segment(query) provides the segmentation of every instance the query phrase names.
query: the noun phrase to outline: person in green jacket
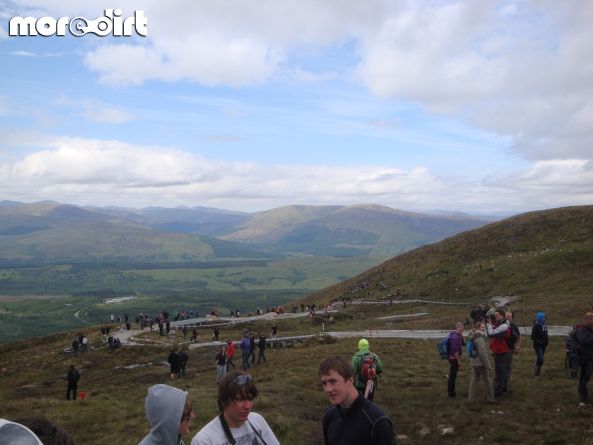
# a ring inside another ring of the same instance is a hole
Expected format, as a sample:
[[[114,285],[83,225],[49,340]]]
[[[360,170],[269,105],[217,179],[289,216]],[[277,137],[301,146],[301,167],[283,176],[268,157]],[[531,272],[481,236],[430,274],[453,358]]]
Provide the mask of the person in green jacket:
[[[359,339],[358,346],[358,351],[352,356],[352,366],[355,372],[355,376],[354,383],[357,390],[369,400],[373,400],[375,391],[377,386],[378,376],[383,370],[383,365],[378,355],[370,351],[368,339]],[[369,381],[373,382],[369,385]]]

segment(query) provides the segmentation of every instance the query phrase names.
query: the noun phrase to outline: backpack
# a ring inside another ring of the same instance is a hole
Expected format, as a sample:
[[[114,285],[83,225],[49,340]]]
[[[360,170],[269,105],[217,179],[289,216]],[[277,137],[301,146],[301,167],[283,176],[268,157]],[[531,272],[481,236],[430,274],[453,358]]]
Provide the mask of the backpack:
[[[520,336],[520,333],[518,327],[513,323],[509,323],[510,329],[510,335],[507,339],[507,344],[510,350],[514,350],[516,344]]]
[[[440,358],[444,359],[448,359],[449,357],[449,336],[442,338],[437,345],[437,350],[440,357]]]
[[[473,338],[469,338],[466,343],[466,349],[469,357],[472,358],[476,358],[478,355],[477,350],[475,346],[474,340]]]
[[[579,342],[577,337],[577,333],[579,329],[584,328],[582,327],[584,326],[579,324],[574,326],[569,336],[569,340],[571,343],[572,349],[578,354],[581,350],[582,346]]]
[[[368,353],[363,356],[360,371],[360,378],[361,382],[366,383],[366,382],[375,378],[377,374],[377,369],[374,354]]]

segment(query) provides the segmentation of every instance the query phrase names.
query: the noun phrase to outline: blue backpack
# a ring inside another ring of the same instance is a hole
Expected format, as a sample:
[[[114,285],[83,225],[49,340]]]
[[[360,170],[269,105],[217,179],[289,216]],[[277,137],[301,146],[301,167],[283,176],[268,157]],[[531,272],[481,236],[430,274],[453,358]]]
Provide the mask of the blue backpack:
[[[466,343],[466,349],[469,357],[472,358],[476,358],[478,355],[477,351],[475,347],[474,340],[473,338],[469,338]]]
[[[441,359],[448,359],[449,357],[449,336],[446,337],[441,339],[437,345],[437,347],[438,353]]]

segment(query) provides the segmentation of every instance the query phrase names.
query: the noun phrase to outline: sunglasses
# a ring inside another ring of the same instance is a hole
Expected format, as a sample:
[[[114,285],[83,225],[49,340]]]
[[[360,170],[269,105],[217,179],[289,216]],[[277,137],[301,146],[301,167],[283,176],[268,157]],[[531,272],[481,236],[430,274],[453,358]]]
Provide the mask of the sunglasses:
[[[235,384],[240,386],[244,385],[249,382],[252,382],[253,380],[250,374],[239,374],[232,382],[232,384]]]

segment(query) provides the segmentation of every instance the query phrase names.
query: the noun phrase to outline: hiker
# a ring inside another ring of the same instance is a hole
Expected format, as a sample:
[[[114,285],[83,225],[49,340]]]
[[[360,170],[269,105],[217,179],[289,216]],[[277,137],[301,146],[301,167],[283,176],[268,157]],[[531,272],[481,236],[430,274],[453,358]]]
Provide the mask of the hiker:
[[[355,372],[348,360],[340,356],[331,356],[323,360],[319,366],[319,375],[323,390],[328,397],[332,406],[326,410],[322,420],[322,426],[325,445],[395,445],[394,432],[392,422],[382,411],[379,407],[359,393],[354,384]]]
[[[353,356],[351,362],[354,372],[354,385],[359,392],[372,401],[375,393],[378,381],[378,376],[382,371],[383,368],[382,363],[378,355],[370,351],[368,340],[363,338],[358,341],[358,350]],[[372,387],[369,392],[365,394],[369,380],[372,380]]]
[[[244,370],[248,370],[250,366],[249,365],[249,357],[250,355],[251,345],[249,337],[247,331],[244,331],[243,336],[243,337],[240,343],[240,347],[242,354],[242,365]]]
[[[71,364],[68,371],[65,379],[68,383],[67,386],[66,399],[70,401],[70,393],[72,393],[72,400],[77,400],[77,385],[80,378],[80,373],[76,368],[74,364]]]
[[[278,331],[278,327],[276,323],[274,323],[272,327],[272,338],[276,338],[277,336]]]
[[[138,445],[184,445],[181,437],[189,432],[189,426],[195,415],[192,405],[192,400],[187,392],[171,386],[163,384],[157,384],[148,388],[148,393],[145,399],[145,412],[151,428],[149,432]]]
[[[493,401],[494,397],[492,383],[490,375],[491,367],[488,356],[488,350],[484,339],[486,336],[486,325],[482,322],[476,322],[470,334],[470,341],[472,341],[475,352],[475,356],[473,358],[470,354],[470,363],[472,371],[468,394],[468,401],[474,401],[475,399],[476,386],[481,377],[483,378],[486,388],[489,401]]]
[[[521,342],[521,335],[518,327],[513,321],[513,313],[510,311],[505,311],[505,318],[509,324],[510,330],[511,330],[509,338],[507,339],[507,343],[509,347],[509,352],[507,367],[507,371],[506,380],[503,388],[503,392],[512,393],[509,389],[509,384],[511,379],[513,359],[515,354],[519,353]]]
[[[219,337],[220,331],[218,327],[214,327],[213,330],[213,335],[212,340],[215,341],[219,341]]]
[[[85,336],[83,336],[82,341],[81,348],[81,352],[88,352],[88,338],[85,334]]]
[[[464,328],[464,324],[461,322],[457,322],[455,330],[450,332],[448,338],[448,345],[449,355],[448,359],[450,366],[448,381],[448,393],[449,397],[454,398],[456,397],[456,380],[458,371],[461,364],[462,349],[465,344],[463,336]]]
[[[498,399],[504,392],[504,387],[507,380],[506,374],[508,367],[508,358],[510,354],[510,350],[507,341],[510,336],[511,329],[506,319],[504,310],[498,309],[488,311],[488,322],[486,326],[488,336],[490,337],[490,349],[493,354],[495,374],[494,383],[494,397]]]
[[[226,346],[220,346],[219,351],[215,358],[215,362],[217,366],[217,370],[216,383],[219,383],[222,378],[226,374],[227,370],[227,361]]]
[[[189,358],[188,354],[185,352],[184,348],[180,347],[179,347],[177,352],[179,357],[180,365],[180,376],[185,377],[186,366]]]
[[[218,394],[218,401],[219,415],[215,417],[198,432],[191,441],[191,445],[249,444],[256,444],[279,445],[279,442],[263,416],[252,411],[254,399],[258,396],[258,390],[250,375],[239,371],[234,371],[225,375],[219,383]]]
[[[570,374],[570,378],[576,378],[578,373],[577,345],[574,339],[576,332],[576,327],[573,327],[569,332],[566,339],[565,346],[565,350],[566,354],[565,359],[565,369],[569,370]]]
[[[47,419],[39,417],[26,417],[28,418],[16,419],[16,423],[17,423],[26,427],[30,430],[38,437],[42,444],[49,445],[76,445],[75,441],[68,432],[64,430],[61,426]],[[7,444],[14,443],[19,443],[28,444],[32,442],[25,442],[27,441],[11,442],[8,440]],[[3,434],[0,431],[0,443],[5,443]]]
[[[228,339],[227,342],[227,347],[226,351],[227,355],[227,373],[231,366],[232,368],[236,367],[233,361],[234,352],[235,350],[234,342],[230,339]]]
[[[536,354],[536,362],[534,372],[534,377],[539,380],[541,372],[541,368],[544,362],[544,356],[546,348],[548,344],[548,333],[545,314],[544,312],[537,312],[531,332],[531,338],[533,342],[533,347]]]
[[[74,355],[74,356],[78,356],[79,351],[79,347],[80,345],[78,339],[74,339],[72,342],[71,346],[71,350]]]
[[[190,339],[190,343],[191,342],[197,343],[198,341],[198,332],[196,327],[193,327],[192,330],[192,335]]]
[[[250,344],[250,351],[251,363],[253,364],[255,360],[255,355],[256,347],[255,336],[252,331],[249,336]]]
[[[580,373],[578,390],[581,402],[581,403],[593,405],[593,401],[589,398],[587,386],[590,378],[593,372],[593,311],[590,311],[585,314],[585,324],[576,326],[575,329],[576,330],[574,338],[577,348],[577,358],[580,369]]]
[[[265,363],[266,361],[265,353],[266,345],[266,337],[262,334],[259,335],[258,348],[258,359],[257,363],[259,364],[261,362],[262,358]]]
[[[181,368],[181,358],[177,352],[176,348],[173,348],[170,353],[167,360],[170,365],[170,377],[172,380],[179,377],[180,372]]]

